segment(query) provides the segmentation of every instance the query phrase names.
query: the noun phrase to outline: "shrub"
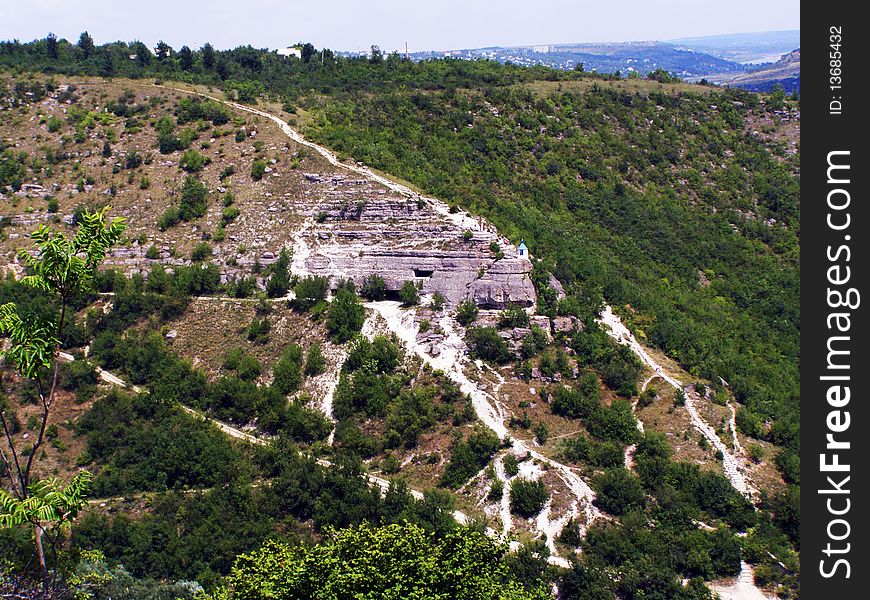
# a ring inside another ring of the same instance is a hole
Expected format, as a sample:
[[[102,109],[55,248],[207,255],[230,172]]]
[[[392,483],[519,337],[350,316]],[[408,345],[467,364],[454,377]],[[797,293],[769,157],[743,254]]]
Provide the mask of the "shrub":
[[[269,339],[270,325],[269,321],[265,318],[259,319],[255,317],[250,324],[247,331],[247,336],[248,340],[259,344],[263,344],[267,343]]]
[[[308,349],[305,359],[305,374],[309,376],[316,376],[326,371],[326,362],[320,343],[313,343]]]
[[[212,256],[212,248],[207,242],[203,242],[196,245],[192,251],[191,256],[191,260],[194,262],[201,262]]]
[[[592,484],[597,494],[595,504],[607,512],[619,516],[631,510],[644,508],[646,501],[646,496],[639,477],[622,467],[607,470],[604,474],[593,477]]]
[[[360,295],[370,301],[378,301],[382,300],[386,297],[387,291],[386,283],[382,277],[376,274],[371,274],[365,278],[360,290]]]
[[[512,454],[509,453],[504,457],[503,462],[505,472],[508,477],[515,477],[519,472],[519,463],[516,457]]]
[[[431,309],[436,312],[442,310],[446,303],[446,298],[441,293],[436,291],[433,295],[430,306]]]
[[[62,127],[63,121],[55,115],[52,115],[47,121],[47,125],[48,131],[53,133],[58,131]]]
[[[261,366],[256,357],[245,353],[240,359],[236,370],[239,378],[245,381],[252,381],[260,375],[261,371]]]
[[[291,344],[284,351],[281,357],[274,367],[274,374],[273,387],[284,396],[298,390],[302,382],[302,348],[296,344]]]
[[[187,221],[203,216],[206,212],[207,207],[206,202],[206,198],[208,191],[205,185],[193,176],[187,176],[182,187],[182,194],[178,210],[178,218],[182,220]]]
[[[157,226],[161,231],[165,231],[178,223],[180,219],[179,216],[179,211],[174,207],[168,207],[159,218],[157,222]]]
[[[346,289],[339,289],[330,305],[326,322],[326,329],[331,334],[333,342],[339,344],[349,341],[362,328],[365,318],[365,311],[356,294]]]
[[[179,162],[180,167],[187,172],[198,172],[206,165],[210,162],[209,158],[203,155],[194,149],[188,149],[183,154]]]
[[[286,248],[282,247],[277,260],[270,268],[270,276],[266,283],[266,291],[269,298],[276,298],[285,296],[289,290],[290,286],[290,269],[291,257],[290,253]]]
[[[294,308],[304,311],[310,310],[317,303],[325,300],[329,286],[329,281],[327,277],[308,276],[298,281],[294,289],[296,297],[292,302]]]
[[[404,306],[413,306],[419,304],[419,289],[416,283],[412,281],[406,281],[399,290],[399,298]]]
[[[471,299],[466,299],[457,306],[455,317],[457,322],[466,327],[476,320],[479,312],[477,304]]]
[[[498,325],[499,329],[522,327],[528,327],[529,323],[529,316],[526,311],[519,307],[511,307],[504,310],[499,314]]]
[[[450,460],[440,480],[440,485],[456,489],[465,483],[469,478],[486,465],[498,449],[501,440],[489,429],[477,428],[466,440],[456,443],[453,447]]]
[[[491,327],[473,327],[468,329],[466,339],[472,357],[498,363],[505,363],[511,360],[512,355],[508,348],[506,341],[500,336],[495,328]]]
[[[266,164],[263,160],[257,160],[253,162],[251,169],[251,176],[253,180],[258,181],[262,179],[265,173]]]
[[[530,480],[522,478],[517,478],[511,482],[510,497],[510,511],[514,514],[527,518],[531,518],[539,513],[546,503],[549,497],[545,484],[539,480]]]

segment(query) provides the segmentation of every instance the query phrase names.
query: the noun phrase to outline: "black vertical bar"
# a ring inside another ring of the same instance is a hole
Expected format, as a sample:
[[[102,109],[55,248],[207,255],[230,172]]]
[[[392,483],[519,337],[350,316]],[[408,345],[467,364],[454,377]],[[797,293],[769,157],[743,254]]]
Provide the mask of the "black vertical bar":
[[[801,598],[867,598],[868,562],[866,548],[870,543],[867,526],[868,453],[870,449],[870,418],[867,407],[867,358],[861,347],[868,343],[866,308],[857,294],[867,292],[868,234],[867,181],[870,176],[870,165],[865,147],[869,130],[863,89],[864,69],[870,47],[865,21],[858,14],[859,3],[802,3],[801,56],[801,203],[802,207],[801,258],[802,351],[801,356]]]

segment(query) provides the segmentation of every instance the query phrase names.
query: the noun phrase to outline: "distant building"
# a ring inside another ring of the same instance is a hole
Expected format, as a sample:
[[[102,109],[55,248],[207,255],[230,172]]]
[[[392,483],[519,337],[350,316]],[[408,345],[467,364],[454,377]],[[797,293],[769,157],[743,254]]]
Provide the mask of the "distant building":
[[[529,257],[528,253],[528,249],[523,239],[521,241],[518,247],[518,255],[520,258],[524,258],[528,259]]]
[[[278,55],[286,58],[287,57],[293,56],[297,58],[301,58],[301,49],[296,47],[288,47],[286,48],[281,48],[276,51]]]

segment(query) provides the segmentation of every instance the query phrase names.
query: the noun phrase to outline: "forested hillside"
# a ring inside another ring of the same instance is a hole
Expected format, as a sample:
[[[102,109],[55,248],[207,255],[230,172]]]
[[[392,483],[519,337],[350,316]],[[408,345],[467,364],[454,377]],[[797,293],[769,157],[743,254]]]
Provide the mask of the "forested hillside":
[[[17,303],[19,314],[55,323],[61,306],[30,286],[15,251],[32,249],[31,231],[42,222],[70,236],[90,211],[111,205],[128,227],[88,287],[70,298],[71,313],[56,341],[73,359],[60,367],[60,407],[36,462],[39,476],[69,480],[84,467],[95,475],[88,492],[91,502],[49,552],[73,589],[101,598],[126,585],[139,598],[155,593],[191,598],[202,587],[220,597],[258,598],[263,585],[283,587],[291,597],[315,597],[325,579],[339,590],[369,573],[371,552],[397,553],[396,569],[445,597],[539,598],[556,582],[561,598],[710,598],[706,583],[739,574],[743,560],[754,565],[757,585],[794,596],[799,574],[799,166],[798,99],[683,84],[661,71],[640,80],[473,61],[406,61],[395,55],[346,60],[304,44],[300,60],[246,47],[225,51],[116,43],[98,47],[84,34],[77,44],[55,39],[0,43],[2,253],[9,263],[0,301]],[[522,238],[535,258],[528,273],[538,300],[533,310],[446,304],[444,296],[420,293],[427,271],[397,285],[374,275],[356,283],[314,268],[329,251],[361,259],[370,222],[397,238],[416,219],[431,219],[410,233],[416,253],[438,234],[438,253],[460,248],[499,266]],[[41,393],[11,360],[3,374],[9,445],[33,450]],[[596,317],[607,302],[667,372],[642,361]],[[2,530],[3,554],[20,573],[32,568],[32,533],[12,527]],[[719,447],[739,458],[758,493],[748,499],[731,486]],[[413,185],[417,196],[359,181],[358,161]],[[337,164],[284,134],[267,116],[278,116],[339,155]],[[505,239],[469,226],[463,211],[487,218]],[[358,556],[358,571],[321,566],[349,553]],[[709,424],[710,433],[698,433],[686,402]],[[509,533],[514,552],[480,534]],[[224,103],[222,97],[267,111],[257,116]],[[370,594],[389,594],[391,581],[372,580]],[[459,589],[452,574],[472,571],[478,576]],[[687,386],[671,390],[667,377],[676,374]],[[217,99],[194,98],[177,87],[209,94]],[[443,212],[426,195],[446,201]]]

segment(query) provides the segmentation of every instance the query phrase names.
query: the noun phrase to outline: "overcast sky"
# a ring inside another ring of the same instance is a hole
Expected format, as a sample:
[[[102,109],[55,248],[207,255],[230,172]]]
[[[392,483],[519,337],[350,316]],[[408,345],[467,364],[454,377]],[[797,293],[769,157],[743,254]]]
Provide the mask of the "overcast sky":
[[[258,48],[276,48],[303,41],[338,50],[362,50],[375,43],[385,50],[402,49],[407,41],[410,51],[579,42],[657,40],[727,33],[799,29],[799,0],[430,0],[426,2],[383,0],[0,0],[0,39],[34,40],[51,32],[75,42],[82,30],[88,30],[98,44],[118,40],[140,40],[153,46],[161,38],[176,49],[186,44],[194,49],[209,41],[219,49],[248,44]]]

